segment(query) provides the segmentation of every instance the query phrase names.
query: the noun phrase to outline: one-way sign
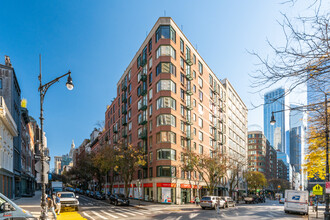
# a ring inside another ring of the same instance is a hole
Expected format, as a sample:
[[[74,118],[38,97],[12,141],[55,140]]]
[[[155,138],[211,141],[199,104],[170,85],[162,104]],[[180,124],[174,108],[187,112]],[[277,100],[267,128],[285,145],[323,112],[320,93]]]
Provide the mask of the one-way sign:
[[[40,166],[42,165],[41,161],[38,161],[35,165],[35,169],[38,173],[37,174],[37,183],[42,183],[41,176],[42,167]],[[48,179],[49,165],[45,160],[44,163],[44,182],[47,184],[48,183]]]

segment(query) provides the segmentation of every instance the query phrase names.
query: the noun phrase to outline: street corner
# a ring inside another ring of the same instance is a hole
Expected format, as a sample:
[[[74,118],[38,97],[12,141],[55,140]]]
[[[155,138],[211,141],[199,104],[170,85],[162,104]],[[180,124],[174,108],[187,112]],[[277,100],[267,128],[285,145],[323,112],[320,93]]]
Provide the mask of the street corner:
[[[65,213],[61,213],[60,215],[57,215],[57,219],[60,220],[82,220],[87,218],[83,218],[78,212],[63,212]]]

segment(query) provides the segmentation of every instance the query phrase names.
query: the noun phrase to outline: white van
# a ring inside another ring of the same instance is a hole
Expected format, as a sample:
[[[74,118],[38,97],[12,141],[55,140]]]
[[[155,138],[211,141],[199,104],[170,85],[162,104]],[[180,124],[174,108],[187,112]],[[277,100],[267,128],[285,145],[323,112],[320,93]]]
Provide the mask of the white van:
[[[285,196],[284,209],[285,213],[292,212],[296,212],[306,214],[308,214],[308,208],[309,210],[308,201],[308,191],[301,191],[289,190],[285,190]]]

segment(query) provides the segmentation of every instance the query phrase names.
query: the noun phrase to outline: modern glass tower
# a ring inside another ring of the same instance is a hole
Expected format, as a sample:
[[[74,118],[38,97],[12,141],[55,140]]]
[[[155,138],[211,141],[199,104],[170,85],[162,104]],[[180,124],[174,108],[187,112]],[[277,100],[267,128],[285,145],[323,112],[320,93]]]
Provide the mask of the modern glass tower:
[[[275,150],[278,151],[277,155],[277,159],[283,161],[287,167],[288,174],[287,176],[290,183],[292,175],[291,176],[292,171],[290,163],[290,144],[289,140],[290,136],[289,119],[289,113],[288,109],[289,103],[289,98],[285,94],[285,88],[279,88],[269,92],[264,95],[264,133],[266,137]],[[274,113],[276,123],[273,125],[270,124],[272,113],[277,111],[282,111],[280,112]]]
[[[279,88],[269,92],[264,95],[264,131],[265,135],[275,150],[285,153],[289,155],[289,143],[286,143],[286,137],[289,137],[289,112],[285,111],[288,107],[289,100],[288,97],[284,96],[285,92],[285,88]],[[280,112],[274,114],[276,121],[275,125],[271,125],[270,122],[272,113],[278,111],[284,111]]]

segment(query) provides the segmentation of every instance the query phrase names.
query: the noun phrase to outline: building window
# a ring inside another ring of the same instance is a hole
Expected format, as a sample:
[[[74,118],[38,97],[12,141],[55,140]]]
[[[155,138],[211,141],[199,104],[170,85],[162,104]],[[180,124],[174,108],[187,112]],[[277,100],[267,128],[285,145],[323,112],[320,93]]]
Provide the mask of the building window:
[[[151,133],[152,129],[152,120],[150,120],[149,123],[149,130]]]
[[[201,62],[199,60],[198,64],[199,66],[199,70],[200,74],[203,74],[203,66]]]
[[[184,43],[182,39],[180,37],[180,50],[183,54],[184,52]]]
[[[198,83],[201,88],[203,87],[203,81],[201,77],[198,77]]]
[[[176,84],[171,80],[159,80],[157,83],[157,92],[162,91],[171,91],[175,93],[176,93]]]
[[[193,76],[196,80],[196,73],[193,69]]]
[[[132,92],[131,91],[131,84],[129,84],[128,87],[128,93]]]
[[[184,60],[181,56],[180,58],[180,66],[183,70],[184,68]]]
[[[170,114],[161,114],[157,116],[157,128],[158,126],[167,125],[172,125],[170,126],[176,127],[176,117]]]
[[[200,101],[203,101],[203,94],[201,90],[199,90],[199,97]]]
[[[147,47],[146,45],[142,52],[142,63],[141,63],[143,67],[147,62]]]
[[[148,52],[150,53],[152,49],[152,37],[149,41],[148,46]]]
[[[185,129],[185,125],[184,121],[181,121],[181,127],[180,125],[181,131],[183,131],[184,133]]]
[[[157,110],[161,108],[173,108],[171,109],[176,110],[176,100],[170,97],[159,97],[157,100],[157,107],[156,105]]]
[[[202,141],[203,141],[203,134],[200,130],[199,132],[199,140]]]
[[[175,30],[170,26],[168,25],[164,26],[166,25],[163,25],[159,26],[159,27],[156,32],[156,43],[157,43],[159,39],[170,39],[174,42],[176,42],[176,34]]]
[[[176,167],[174,166],[157,166],[157,177],[175,177],[176,175]]]
[[[193,55],[193,61],[195,65],[196,63],[196,57],[194,53]]]
[[[128,104],[130,106],[132,102],[132,97],[130,96],[128,100],[129,101]]]
[[[198,122],[199,125],[202,129],[203,125],[203,119],[201,118],[197,118],[199,119]]]
[[[149,178],[152,178],[153,176],[153,168],[151,166],[149,169]]]
[[[137,59],[137,67],[138,69],[141,65],[141,55],[139,55],[139,57]]]
[[[176,69],[175,65],[171,64],[173,63],[168,63],[162,62],[158,64],[156,68],[156,76],[157,76],[161,73],[170,73],[175,76],[176,76]]]
[[[182,116],[184,116],[185,110],[183,105],[181,105],[181,111],[180,111]]]
[[[184,83],[185,79],[184,81],[185,77],[185,76],[182,72],[180,75],[180,81],[183,85]],[[188,81],[187,80],[187,82],[188,82]]]
[[[149,107],[149,116],[153,115],[152,114],[152,103]]]
[[[196,121],[196,115],[197,114],[193,113],[193,120]]]
[[[201,145],[199,145],[199,153],[202,154],[203,154],[203,146]]]
[[[170,149],[161,149],[157,150],[157,160],[171,160],[175,161],[176,159],[176,150]]]
[[[150,89],[149,92],[149,100],[151,100],[153,95],[153,89]]]
[[[162,45],[160,46],[159,46],[156,52],[156,59],[157,59],[161,56],[170,56],[174,59],[176,59],[176,52],[175,50],[172,46],[168,45]]]
[[[128,73],[128,80],[132,79],[131,78],[131,68]]]
[[[183,99],[184,101],[185,97],[185,92],[182,88],[180,91],[181,91],[180,94],[181,99]]]
[[[181,179],[185,179],[185,173],[184,169],[181,169]]]
[[[153,68],[152,67],[152,57],[150,57],[149,62],[149,69]]]
[[[169,143],[176,144],[176,133],[169,131],[163,131],[156,134],[156,142],[159,143]]]
[[[132,130],[132,122],[128,123],[128,129],[129,131]]]

